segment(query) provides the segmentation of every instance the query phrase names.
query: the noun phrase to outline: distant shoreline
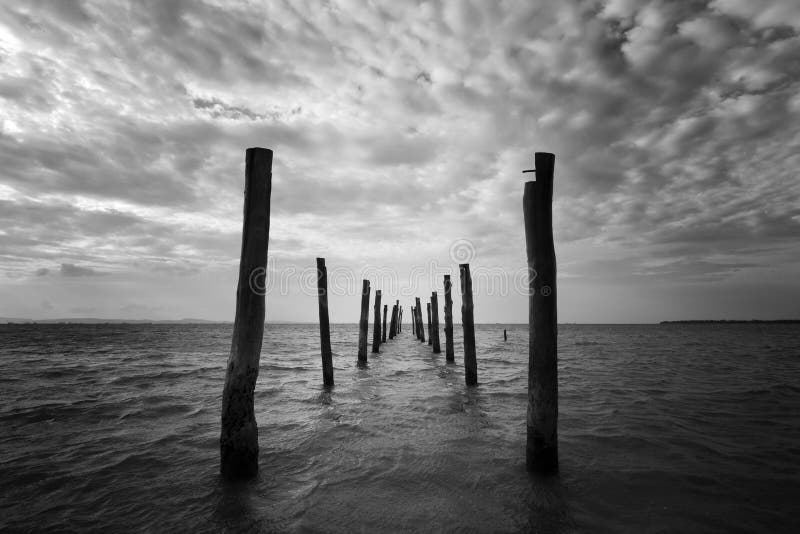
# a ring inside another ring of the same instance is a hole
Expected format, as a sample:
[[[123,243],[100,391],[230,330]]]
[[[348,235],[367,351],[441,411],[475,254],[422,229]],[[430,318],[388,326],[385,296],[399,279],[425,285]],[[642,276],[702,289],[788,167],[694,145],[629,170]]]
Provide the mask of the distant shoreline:
[[[81,318],[38,319],[0,317],[0,325],[32,325],[36,324],[45,325],[126,325],[190,325],[233,324],[233,321],[220,321],[197,319],[159,320],[139,319],[115,319]],[[582,325],[612,326],[639,325],[679,325],[702,324],[800,324],[800,319],[757,320],[672,320],[655,323],[559,323],[559,326]],[[264,325],[318,325],[318,322],[288,321],[267,321]],[[476,323],[476,325],[487,326],[502,326],[527,328],[528,323],[503,323],[492,322],[488,323]],[[357,325],[357,322],[336,322],[331,324],[344,325]],[[461,325],[456,321],[455,325]]]
[[[684,320],[662,321],[658,324],[736,324],[800,324],[800,319],[790,319],[766,320],[750,319],[752,320]]]

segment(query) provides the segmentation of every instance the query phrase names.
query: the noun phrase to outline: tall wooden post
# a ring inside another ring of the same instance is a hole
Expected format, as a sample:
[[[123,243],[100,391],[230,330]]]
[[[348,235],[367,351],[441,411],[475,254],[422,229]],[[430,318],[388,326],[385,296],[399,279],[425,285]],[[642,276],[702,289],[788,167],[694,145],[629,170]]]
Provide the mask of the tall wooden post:
[[[395,336],[399,335],[399,334],[401,330],[401,307],[399,303],[399,299],[397,299],[395,305],[397,309],[397,313],[395,327]]]
[[[402,322],[403,310],[402,306],[399,306],[398,311],[398,320],[397,329],[398,335],[402,330]]]
[[[381,308],[381,304],[382,290],[376,290],[375,293],[374,316],[373,338],[372,349],[372,353],[379,353],[379,348],[381,340],[381,318],[380,314]]]
[[[529,355],[526,460],[527,469],[545,474],[558,472],[557,423],[558,411],[556,262],[552,229],[552,207],[554,155],[550,153],[535,152],[536,181],[526,181],[523,200],[529,280]]]
[[[425,338],[423,325],[422,320],[421,303],[419,297],[415,297],[416,306],[417,314],[417,331],[418,337],[421,342],[425,342]]]
[[[427,316],[428,338],[428,345],[432,345],[433,337],[432,329],[431,308],[431,303],[427,301],[426,305],[427,311]]]
[[[446,355],[446,361],[450,362],[454,362],[453,330],[452,311],[451,282],[450,275],[444,275],[444,283],[445,305],[444,311],[445,323],[445,331],[446,345],[445,349]]]
[[[385,343],[387,338],[387,330],[386,332],[387,324],[387,313],[388,305],[384,304],[383,309],[383,317],[382,338],[382,343]]]
[[[432,352],[437,354],[441,352],[440,344],[439,331],[438,299],[437,292],[432,292],[431,298],[432,318],[432,336],[433,340],[432,345]]]
[[[460,264],[460,275],[462,302],[462,321],[464,336],[464,356],[465,380],[467,385],[477,385],[477,367],[475,343],[473,308],[472,282],[470,273],[469,264]]]
[[[412,321],[411,320],[412,330],[412,336],[413,334],[416,338],[416,314],[415,309],[412,305],[411,309]]]
[[[330,331],[327,292],[327,272],[324,258],[317,258],[318,300],[319,314],[321,354],[323,374],[323,382],[324,386],[329,387],[334,385],[334,378],[332,360],[332,354],[330,338]]]
[[[397,313],[397,306],[393,305],[391,317],[390,322],[389,335],[389,339],[393,339],[396,335]]]
[[[264,330],[265,308],[265,295],[258,287],[257,279],[261,274],[265,277],[269,242],[272,151],[264,148],[247,148],[246,156],[243,226],[239,273],[236,297],[236,309],[232,340],[222,398],[220,445],[220,467],[222,475],[229,479],[254,477],[258,471],[258,430],[254,412],[254,390],[259,371],[259,364]]]
[[[367,360],[368,330],[368,311],[370,296],[370,284],[369,280],[363,280],[362,285],[362,290],[361,309],[359,327],[359,335],[358,358],[359,364],[365,364]]]

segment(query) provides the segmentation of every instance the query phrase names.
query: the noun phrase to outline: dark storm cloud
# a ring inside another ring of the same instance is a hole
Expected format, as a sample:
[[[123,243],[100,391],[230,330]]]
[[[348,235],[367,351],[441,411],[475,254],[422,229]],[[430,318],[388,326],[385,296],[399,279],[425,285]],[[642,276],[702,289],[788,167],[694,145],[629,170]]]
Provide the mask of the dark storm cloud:
[[[61,263],[60,270],[61,276],[66,277],[80,277],[99,276],[103,274],[92,268],[80,266],[68,263]]]

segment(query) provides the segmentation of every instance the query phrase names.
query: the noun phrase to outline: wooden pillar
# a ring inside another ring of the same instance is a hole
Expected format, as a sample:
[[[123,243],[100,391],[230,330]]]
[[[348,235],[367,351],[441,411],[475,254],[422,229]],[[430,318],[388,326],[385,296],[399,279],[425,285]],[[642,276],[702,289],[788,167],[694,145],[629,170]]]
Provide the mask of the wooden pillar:
[[[504,329],[504,341],[507,341],[507,331],[508,330]]]
[[[403,309],[401,305],[400,307],[399,305],[397,330],[398,334],[402,331],[402,323]]]
[[[451,282],[450,275],[444,275],[444,283],[445,305],[444,311],[445,323],[445,329],[446,345],[445,349],[446,355],[446,361],[450,362],[454,362],[453,330],[452,311]]]
[[[441,353],[439,333],[438,297],[437,292],[432,292],[431,298],[432,318],[432,336],[433,340],[432,347],[432,353]]]
[[[431,303],[427,301],[426,305],[427,311],[427,317],[428,339],[428,345],[432,345],[433,337],[432,329],[431,310]]]
[[[330,331],[327,292],[327,271],[324,258],[317,258],[318,284],[318,300],[320,332],[320,341],[323,376],[323,382],[324,386],[329,387],[334,385],[334,378],[332,360],[332,354],[330,338]]]
[[[523,200],[529,280],[529,355],[526,461],[528,470],[546,474],[558,472],[557,423],[558,412],[556,263],[552,227],[552,203],[554,160],[554,154],[535,152],[536,181],[526,181]]]
[[[462,305],[461,309],[462,313],[462,321],[464,336],[464,356],[465,380],[467,385],[477,385],[477,367],[475,343],[473,308],[472,282],[470,273],[469,264],[460,264],[460,274]]]
[[[365,364],[367,360],[368,332],[368,311],[370,296],[370,284],[369,280],[363,280],[362,285],[361,309],[359,327],[359,335],[358,358],[359,364]]]
[[[419,297],[415,297],[416,306],[417,314],[417,330],[418,338],[421,342],[425,342],[424,328],[422,322],[421,303]]]
[[[381,315],[380,317],[382,290],[376,290],[375,293],[374,316],[373,338],[372,347],[372,353],[379,353],[379,349],[381,341]]]
[[[384,304],[383,309],[383,317],[382,338],[382,342],[385,343],[387,338],[387,330],[386,332],[387,324],[387,313],[388,305]]]
[[[412,330],[412,336],[413,334],[416,338],[416,321],[415,317],[416,317],[415,309],[412,305],[411,309],[412,321],[411,320]]]
[[[265,277],[269,240],[272,151],[264,148],[247,148],[246,157],[243,225],[238,284],[236,294],[236,309],[232,340],[222,398],[220,445],[220,467],[222,476],[229,479],[254,477],[258,471],[258,430],[254,412],[254,390],[259,371],[260,354],[262,345],[265,314],[265,294],[254,283],[262,273]]]
[[[390,322],[389,335],[389,339],[393,339],[396,335],[397,310],[397,306],[393,305],[391,317]]]
[[[401,318],[401,307],[399,303],[399,299],[397,299],[395,305],[397,309],[396,319],[395,326],[395,336],[396,336],[400,333],[401,329],[401,324],[400,326]]]

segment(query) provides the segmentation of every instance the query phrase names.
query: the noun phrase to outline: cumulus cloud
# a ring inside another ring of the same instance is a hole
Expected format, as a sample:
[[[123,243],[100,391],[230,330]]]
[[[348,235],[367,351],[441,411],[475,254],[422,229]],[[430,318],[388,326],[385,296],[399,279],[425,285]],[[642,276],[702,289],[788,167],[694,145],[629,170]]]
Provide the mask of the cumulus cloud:
[[[255,4],[237,1],[107,2],[73,0],[0,5],[0,105],[0,266],[8,279],[45,284],[53,264],[78,284],[88,269],[156,287],[160,280],[188,280],[235,266],[240,246],[243,157],[246,146],[265,146],[275,149],[270,255],[284,262],[308,263],[323,250],[356,267],[368,264],[394,265],[445,256],[450,242],[469,237],[480,247],[482,262],[513,266],[523,261],[520,200],[525,169],[537,149],[556,152],[555,234],[566,279],[617,278],[732,281],[771,264],[787,273],[798,264],[792,243],[800,231],[800,184],[795,177],[800,155],[798,3],[792,0],[687,2],[611,0],[571,2],[513,0],[501,3],[447,0],[421,3],[336,1],[320,5],[283,1]],[[598,250],[612,250],[625,261],[608,270]]]

